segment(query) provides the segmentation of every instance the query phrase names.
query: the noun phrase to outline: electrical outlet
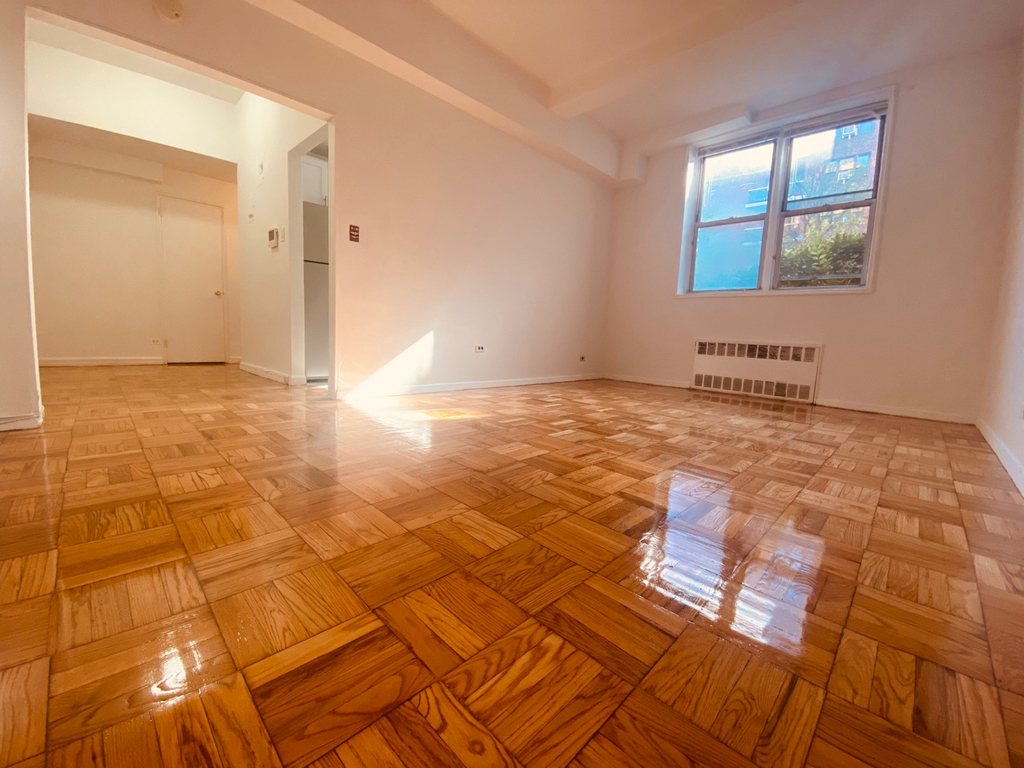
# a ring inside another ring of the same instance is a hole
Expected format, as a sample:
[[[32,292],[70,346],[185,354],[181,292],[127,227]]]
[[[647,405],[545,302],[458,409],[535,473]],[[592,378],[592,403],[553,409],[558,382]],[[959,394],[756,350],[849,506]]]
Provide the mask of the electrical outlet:
[[[480,344],[479,344],[475,346],[475,352],[478,353],[484,353],[485,349],[484,345]]]
[[[586,361],[585,355],[581,355],[579,359],[580,362],[583,363]]]
[[[150,340],[151,345],[155,345],[158,346],[163,344],[163,340],[154,338]]]

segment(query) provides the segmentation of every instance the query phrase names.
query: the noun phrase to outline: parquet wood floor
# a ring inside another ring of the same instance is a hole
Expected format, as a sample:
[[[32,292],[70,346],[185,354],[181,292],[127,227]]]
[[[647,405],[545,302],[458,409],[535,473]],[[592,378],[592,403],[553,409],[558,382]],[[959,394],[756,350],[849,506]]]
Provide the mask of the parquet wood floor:
[[[323,389],[282,387],[227,366],[43,369],[46,423],[39,429],[0,435],[0,766],[156,766],[642,768],[679,766],[709,768],[1024,768],[1024,499],[974,427],[606,382],[495,389],[345,403],[327,400]]]

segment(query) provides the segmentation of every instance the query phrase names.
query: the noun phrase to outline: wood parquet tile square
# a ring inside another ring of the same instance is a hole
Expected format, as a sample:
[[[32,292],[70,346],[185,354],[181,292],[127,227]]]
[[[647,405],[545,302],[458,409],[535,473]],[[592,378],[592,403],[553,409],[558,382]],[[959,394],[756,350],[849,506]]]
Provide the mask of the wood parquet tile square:
[[[591,572],[531,539],[521,539],[476,562],[468,569],[479,579],[529,613],[535,613],[590,577]]]
[[[571,515],[556,522],[531,535],[534,540],[583,567],[593,571],[599,570],[617,557],[633,547],[636,542],[629,537],[579,515]]]
[[[455,569],[456,565],[413,534],[406,533],[336,558],[329,563],[352,588],[367,605],[374,608],[414,590],[446,575]]]
[[[224,638],[238,667],[246,667],[264,658],[368,611],[367,607],[337,575],[323,563],[215,601],[211,607],[221,627]]]
[[[217,600],[266,582],[318,564],[320,560],[295,531],[288,528],[193,555],[193,561],[203,589],[211,600]]]
[[[538,620],[567,639],[626,682],[635,685],[668,648],[672,641],[686,626],[685,620],[626,589],[599,576],[594,576],[536,614]]]
[[[323,633],[246,669],[246,675],[256,706],[285,766],[304,765],[330,751],[429,685],[433,677],[427,669],[372,613],[367,613],[335,628],[329,633]]]
[[[406,643],[434,674],[443,675],[527,619],[524,612],[479,581],[462,571],[455,572],[380,607],[377,612],[389,628]]]
[[[612,382],[589,382],[393,397],[355,403],[327,400],[322,388],[281,386],[225,366],[43,369],[47,421],[41,429],[0,434],[0,766],[124,766],[429,766],[789,768],[1024,768],[1024,498],[974,427]]]
[[[0,709],[0,766],[16,765],[21,761],[43,753],[46,739],[46,699],[49,659],[44,657],[28,663],[0,670],[0,700],[7,704]]]
[[[447,674],[442,680],[456,698],[528,768],[565,766],[629,692],[629,686],[563,638],[530,620]]]
[[[205,606],[55,654],[51,660],[48,723],[48,745],[63,746],[114,724],[151,710],[154,706],[200,688],[233,672],[235,668],[210,609]]]

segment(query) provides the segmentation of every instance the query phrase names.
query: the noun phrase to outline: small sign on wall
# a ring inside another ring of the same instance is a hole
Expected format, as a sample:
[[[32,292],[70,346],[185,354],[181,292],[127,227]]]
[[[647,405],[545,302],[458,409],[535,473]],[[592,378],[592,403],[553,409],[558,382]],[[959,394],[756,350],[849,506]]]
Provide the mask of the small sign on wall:
[[[355,225],[350,225],[349,230],[349,237],[350,241],[355,242],[359,242],[359,226]]]

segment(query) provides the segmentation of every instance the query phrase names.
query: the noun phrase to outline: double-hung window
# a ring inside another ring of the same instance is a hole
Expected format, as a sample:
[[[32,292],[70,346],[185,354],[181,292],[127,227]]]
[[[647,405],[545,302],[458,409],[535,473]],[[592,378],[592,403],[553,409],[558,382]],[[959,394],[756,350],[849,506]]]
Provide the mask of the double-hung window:
[[[859,287],[866,284],[872,230],[877,206],[885,116],[884,106],[880,105],[851,114],[783,127],[743,142],[698,151],[695,217],[689,228],[692,236],[685,251],[683,290],[691,293],[737,291],[786,290]]]

